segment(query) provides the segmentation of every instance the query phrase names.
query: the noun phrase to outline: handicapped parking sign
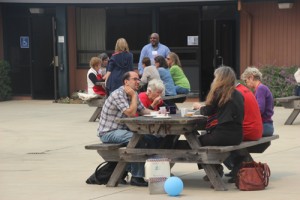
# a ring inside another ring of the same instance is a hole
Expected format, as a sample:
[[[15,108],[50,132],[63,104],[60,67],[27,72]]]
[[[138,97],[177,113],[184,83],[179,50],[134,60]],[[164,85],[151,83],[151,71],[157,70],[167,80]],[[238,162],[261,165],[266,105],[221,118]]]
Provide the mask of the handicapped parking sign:
[[[29,48],[29,37],[27,36],[20,36],[20,47],[23,48]]]

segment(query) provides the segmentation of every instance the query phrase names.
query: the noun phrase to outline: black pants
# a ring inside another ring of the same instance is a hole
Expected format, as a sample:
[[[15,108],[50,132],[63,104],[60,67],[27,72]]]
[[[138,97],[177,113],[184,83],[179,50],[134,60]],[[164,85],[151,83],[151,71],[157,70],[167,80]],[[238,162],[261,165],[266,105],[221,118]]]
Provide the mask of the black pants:
[[[238,145],[242,142],[243,136],[242,129],[242,125],[232,122],[230,122],[225,124],[219,125],[209,133],[204,135],[201,135],[199,139],[202,146],[223,146]]]

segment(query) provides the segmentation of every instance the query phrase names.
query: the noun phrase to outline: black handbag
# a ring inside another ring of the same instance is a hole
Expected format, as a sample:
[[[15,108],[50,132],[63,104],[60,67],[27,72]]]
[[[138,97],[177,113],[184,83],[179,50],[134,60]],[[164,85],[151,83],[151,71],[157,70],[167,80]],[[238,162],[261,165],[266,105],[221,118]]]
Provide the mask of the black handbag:
[[[87,184],[91,184],[106,185],[110,178],[118,162],[101,162],[97,167],[95,171],[86,181]],[[127,172],[125,171],[122,178],[123,179],[127,176]]]

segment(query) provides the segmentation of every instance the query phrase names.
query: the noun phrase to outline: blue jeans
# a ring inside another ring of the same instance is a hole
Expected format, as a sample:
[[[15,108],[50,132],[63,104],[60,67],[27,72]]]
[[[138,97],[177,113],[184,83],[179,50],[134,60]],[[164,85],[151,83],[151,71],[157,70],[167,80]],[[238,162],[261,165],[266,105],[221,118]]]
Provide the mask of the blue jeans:
[[[295,94],[296,96],[300,96],[300,85],[297,85],[295,89]]]
[[[130,131],[126,130],[122,130],[118,129],[120,130],[115,130],[107,133],[102,136],[100,136],[100,140],[104,143],[122,143],[127,144],[132,137],[133,135],[134,134]],[[141,148],[145,147],[150,148],[154,148],[158,147],[160,140],[160,138],[158,138],[152,135],[144,135],[143,141],[139,143],[138,143],[137,147]],[[127,171],[131,172],[132,176],[135,177],[144,177],[144,163],[130,163],[128,167],[127,166]]]
[[[175,86],[175,87],[177,94],[187,94],[191,91],[189,89],[178,86]]]
[[[267,122],[263,123],[263,137],[270,136],[272,136],[274,131],[274,129],[273,122]]]

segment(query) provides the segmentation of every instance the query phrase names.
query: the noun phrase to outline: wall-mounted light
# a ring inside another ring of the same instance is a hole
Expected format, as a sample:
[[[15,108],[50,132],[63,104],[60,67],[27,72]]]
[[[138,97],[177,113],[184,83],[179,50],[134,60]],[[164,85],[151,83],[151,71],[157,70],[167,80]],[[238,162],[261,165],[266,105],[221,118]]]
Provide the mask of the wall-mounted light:
[[[291,9],[293,7],[294,1],[295,0],[278,0],[278,5],[279,9]]]
[[[44,13],[44,9],[42,8],[29,8],[30,13],[33,14],[43,14]]]

